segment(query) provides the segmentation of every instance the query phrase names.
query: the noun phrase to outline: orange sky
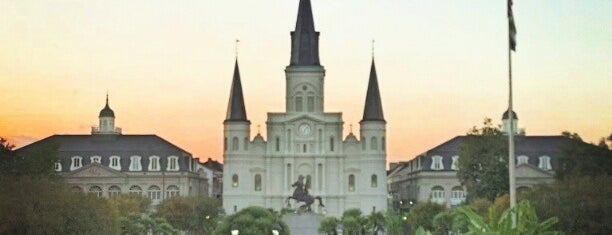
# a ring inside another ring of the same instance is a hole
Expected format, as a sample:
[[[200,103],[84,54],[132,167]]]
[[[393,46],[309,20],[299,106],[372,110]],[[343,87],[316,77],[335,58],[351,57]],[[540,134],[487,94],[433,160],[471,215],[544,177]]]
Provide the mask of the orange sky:
[[[0,114],[0,134],[20,146],[53,134],[88,134],[104,104],[105,92],[110,91],[110,103],[125,134],[156,134],[191,152],[196,157],[222,159],[222,129],[233,70],[234,40],[240,38],[239,58],[248,116],[252,123],[252,135],[256,134],[258,125],[264,126],[267,112],[284,111],[284,68],[289,62],[289,33],[294,27],[298,1],[248,0],[206,1],[83,1],[61,0],[52,2],[7,0],[0,3],[0,97],[3,102]],[[316,29],[321,32],[320,47],[321,64],[327,69],[325,92],[326,111],[342,111],[345,122],[345,135],[352,123],[356,132],[362,114],[371,56],[370,40],[376,39],[376,61],[385,115],[388,122],[389,161],[407,160],[481,123],[485,116],[498,121],[507,105],[507,29],[505,1],[476,0],[468,3],[450,0],[430,1],[312,0]],[[514,9],[518,33],[517,53],[513,54],[515,105],[520,125],[533,135],[555,135],[565,130],[577,132],[589,142],[612,133],[612,81],[610,77],[612,29],[612,3],[608,1],[543,0],[537,1],[516,0]]]

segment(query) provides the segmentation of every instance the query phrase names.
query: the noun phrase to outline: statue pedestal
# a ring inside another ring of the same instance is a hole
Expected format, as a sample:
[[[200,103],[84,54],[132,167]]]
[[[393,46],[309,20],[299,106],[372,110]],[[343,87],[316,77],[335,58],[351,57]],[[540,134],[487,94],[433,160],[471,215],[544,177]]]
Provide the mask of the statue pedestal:
[[[287,224],[290,228],[291,235],[315,235],[319,234],[318,229],[322,219],[325,217],[322,214],[306,213],[298,215],[298,214],[291,213],[283,215],[283,219]]]

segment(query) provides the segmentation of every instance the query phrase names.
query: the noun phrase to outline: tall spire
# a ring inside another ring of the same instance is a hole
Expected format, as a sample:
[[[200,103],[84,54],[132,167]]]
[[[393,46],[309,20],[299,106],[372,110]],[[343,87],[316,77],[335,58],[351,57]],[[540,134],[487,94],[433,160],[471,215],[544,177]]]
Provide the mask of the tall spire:
[[[230,94],[225,122],[232,121],[241,121],[248,122],[245,106],[240,76],[238,62],[236,58],[233,79]]]
[[[319,32],[315,31],[311,4],[310,0],[300,0],[298,14],[295,31],[291,32],[292,42],[290,65],[320,65],[318,50],[318,46]]]
[[[378,84],[374,58],[372,58],[372,61],[370,74],[369,81],[366,98],[364,110],[362,121],[385,121],[383,111],[380,93]]]

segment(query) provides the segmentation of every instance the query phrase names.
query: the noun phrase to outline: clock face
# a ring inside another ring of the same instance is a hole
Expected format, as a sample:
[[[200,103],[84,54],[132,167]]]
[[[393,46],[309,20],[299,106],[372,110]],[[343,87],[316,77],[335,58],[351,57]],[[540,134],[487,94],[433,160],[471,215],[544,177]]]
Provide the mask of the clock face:
[[[305,136],[307,136],[311,134],[311,126],[305,123],[299,126],[299,131],[300,135]]]

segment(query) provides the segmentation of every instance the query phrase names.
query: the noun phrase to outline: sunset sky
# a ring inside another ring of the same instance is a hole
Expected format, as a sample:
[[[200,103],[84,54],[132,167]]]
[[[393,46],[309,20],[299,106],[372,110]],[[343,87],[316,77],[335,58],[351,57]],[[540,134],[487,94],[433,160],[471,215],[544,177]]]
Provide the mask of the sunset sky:
[[[20,146],[54,134],[89,134],[91,126],[96,125],[106,92],[110,92],[110,105],[124,134],[156,134],[189,151],[196,157],[222,160],[222,131],[235,58],[234,40],[239,39],[239,59],[248,117],[252,123],[252,135],[257,134],[257,125],[261,125],[264,137],[266,113],[284,111],[285,68],[290,58],[290,32],[295,26],[298,0],[191,0],[187,1],[61,0],[2,0],[0,5],[0,135]],[[320,59],[326,70],[325,111],[343,112],[346,136],[352,123],[356,132],[362,115],[371,58],[371,40],[376,39],[375,55],[389,141],[388,161],[407,160],[457,135],[465,134],[470,127],[481,124],[484,117],[491,117],[497,124],[507,106],[508,77],[506,0],[312,0],[316,28],[320,33]],[[519,127],[525,127],[528,135],[557,135],[566,130],[579,133],[585,140],[595,142],[612,131],[612,0],[514,0],[514,12],[518,33],[517,53],[513,53],[515,109],[519,117]]]

